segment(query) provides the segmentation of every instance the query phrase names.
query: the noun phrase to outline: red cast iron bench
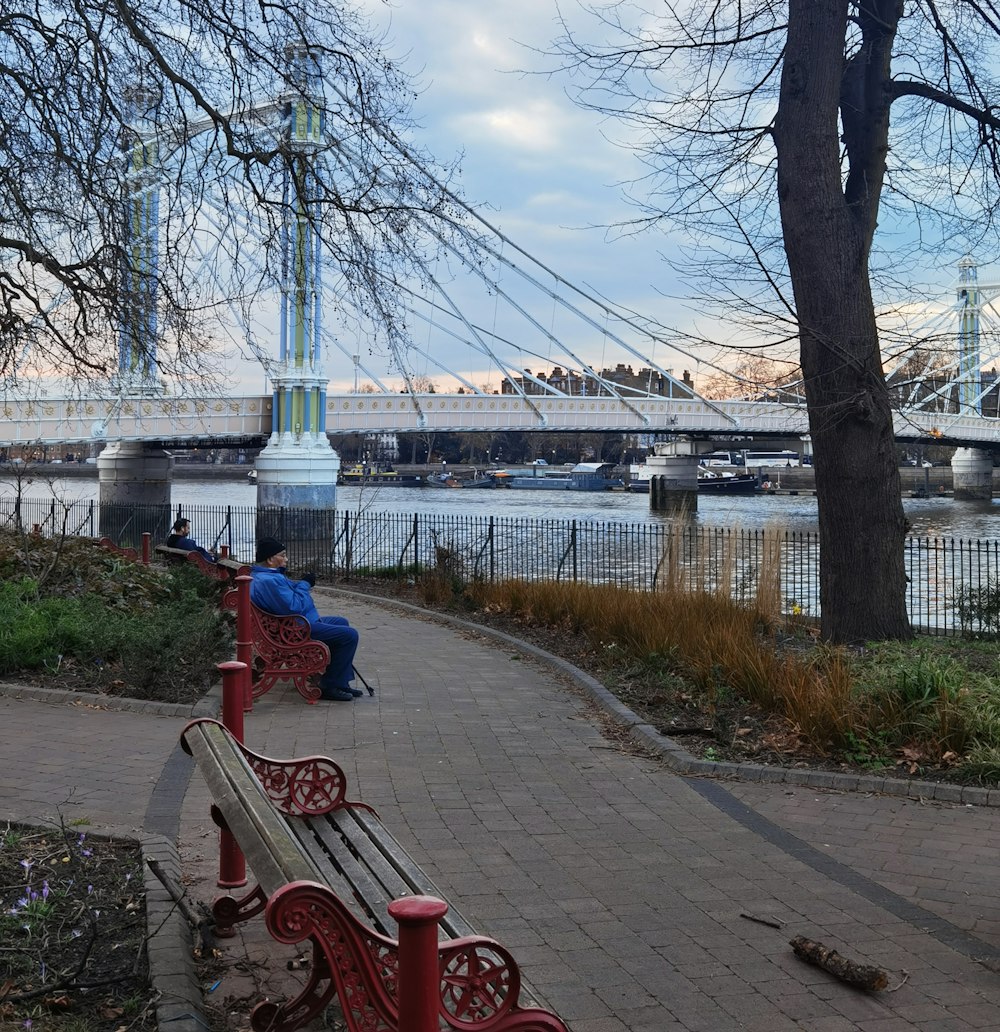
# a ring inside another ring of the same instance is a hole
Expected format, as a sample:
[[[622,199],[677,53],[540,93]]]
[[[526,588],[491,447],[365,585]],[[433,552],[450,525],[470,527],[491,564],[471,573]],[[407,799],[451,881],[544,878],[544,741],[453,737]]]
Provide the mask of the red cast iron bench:
[[[140,551],[134,547],[120,546],[110,538],[105,536],[99,539],[98,546],[107,551],[133,562],[138,562],[140,558]],[[147,560],[144,555],[144,561],[149,561]]]
[[[208,562],[200,552],[174,548],[161,544],[154,547],[155,554],[166,562],[171,563],[178,563],[187,562],[192,564],[203,574],[208,578],[222,582],[230,582],[237,576],[250,574],[250,566],[224,556],[220,557],[216,562]]]
[[[249,627],[249,638],[245,642],[240,627],[241,619],[240,610],[241,600],[240,581],[223,595],[221,606],[237,612],[238,659],[247,663],[250,673],[252,700],[263,696],[279,681],[290,680],[306,702],[313,704],[322,696],[318,681],[330,662],[330,649],[326,643],[311,639],[308,621],[299,615],[279,616],[266,612],[253,604],[249,596],[249,578],[242,580],[246,615],[242,618]],[[354,666],[354,674],[364,685],[370,695],[374,697],[374,690]],[[248,649],[249,655],[242,651]]]
[[[266,1000],[256,1005],[250,1021],[255,1032],[292,1032],[314,1019],[338,996],[348,1032],[439,1032],[440,1028],[477,1032],[569,1032],[559,1017],[536,1006],[510,953],[496,941],[476,934],[464,917],[439,899],[440,892],[366,804],[347,801],[345,772],[332,760],[318,755],[289,760],[273,760],[246,749],[217,721],[203,719],[190,722],[181,735],[182,747],[193,756],[214,800],[213,817],[224,830],[219,884],[233,888],[246,884],[246,865],[258,883],[241,897],[221,896],[212,906],[218,935],[233,934],[234,925],[263,913],[268,932],[278,943],[312,945],[308,980],[296,998],[284,1003]]]

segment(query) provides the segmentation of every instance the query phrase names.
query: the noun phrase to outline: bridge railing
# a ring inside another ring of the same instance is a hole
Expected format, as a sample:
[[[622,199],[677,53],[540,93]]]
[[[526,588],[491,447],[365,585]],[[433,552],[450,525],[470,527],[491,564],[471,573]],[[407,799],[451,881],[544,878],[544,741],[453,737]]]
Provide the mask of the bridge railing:
[[[816,532],[704,527],[679,522],[656,524],[505,517],[275,509],[229,506],[143,506],[80,501],[71,503],[0,495],[0,530],[30,532],[36,525],[44,536],[108,536],[121,545],[140,545],[143,531],[164,542],[174,519],[182,515],[191,521],[193,537],[206,548],[228,547],[233,556],[252,562],[257,536],[275,536],[287,544],[291,572],[311,570],[347,584],[414,578],[435,570],[460,581],[557,580],[607,584],[650,592],[669,584],[725,593],[746,602],[763,590],[778,594],[782,612],[810,617],[819,616],[819,541]],[[1000,630],[1000,555],[1000,541],[909,537],[905,545],[909,615],[915,627],[936,634]]]

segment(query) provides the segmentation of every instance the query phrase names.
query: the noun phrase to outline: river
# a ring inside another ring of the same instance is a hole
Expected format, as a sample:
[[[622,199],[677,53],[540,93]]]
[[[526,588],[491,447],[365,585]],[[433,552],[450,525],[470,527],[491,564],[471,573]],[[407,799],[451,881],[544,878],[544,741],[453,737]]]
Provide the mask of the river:
[[[337,509],[376,512],[522,517],[571,520],[655,523],[670,519],[666,514],[650,512],[648,495],[619,492],[593,492],[367,487],[338,487]],[[738,496],[700,495],[695,520],[699,525],[754,529],[775,525],[791,531],[817,530],[817,503],[812,493]],[[990,539],[1000,537],[1000,497],[990,502],[959,502],[950,497],[904,498],[903,505],[915,536]],[[231,476],[225,479],[175,479],[172,486],[173,506],[228,505],[246,507],[256,505],[256,488],[243,477]],[[24,497],[40,499],[54,495],[64,501],[86,501],[98,498],[97,478],[57,478],[50,484],[39,480],[24,489]],[[15,492],[9,480],[0,479],[0,495]]]

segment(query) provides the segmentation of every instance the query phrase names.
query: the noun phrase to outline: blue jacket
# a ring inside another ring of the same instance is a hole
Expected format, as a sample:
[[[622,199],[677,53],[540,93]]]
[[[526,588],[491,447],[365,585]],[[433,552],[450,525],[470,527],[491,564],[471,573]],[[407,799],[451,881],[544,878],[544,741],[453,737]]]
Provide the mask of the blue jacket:
[[[167,540],[167,546],[187,551],[193,551],[197,552],[209,562],[216,562],[216,558],[208,551],[197,544],[194,539],[190,537],[171,534]]]
[[[296,614],[305,617],[312,628],[319,620],[320,616],[312,599],[310,585],[305,581],[293,580],[287,576],[284,567],[275,569],[264,566],[256,565],[252,568],[252,581],[250,587],[251,602],[259,608],[275,615],[283,616]]]

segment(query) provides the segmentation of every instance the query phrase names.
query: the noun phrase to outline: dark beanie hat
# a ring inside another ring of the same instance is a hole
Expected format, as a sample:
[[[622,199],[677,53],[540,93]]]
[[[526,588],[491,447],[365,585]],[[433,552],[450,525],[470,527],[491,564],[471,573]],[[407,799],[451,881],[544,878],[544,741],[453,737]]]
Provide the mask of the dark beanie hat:
[[[267,537],[260,540],[257,544],[255,562],[260,563],[285,550],[285,545],[281,543],[275,538]]]

